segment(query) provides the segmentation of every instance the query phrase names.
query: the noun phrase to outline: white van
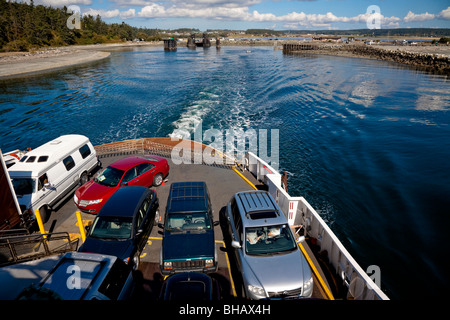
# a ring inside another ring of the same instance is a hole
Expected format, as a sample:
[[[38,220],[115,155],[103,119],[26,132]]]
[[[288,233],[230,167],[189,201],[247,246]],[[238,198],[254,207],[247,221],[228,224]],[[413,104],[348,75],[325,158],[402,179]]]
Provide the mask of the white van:
[[[67,198],[76,187],[83,184],[89,180],[89,174],[96,168],[99,163],[95,150],[87,137],[80,135],[63,135],[35,149],[30,151],[8,170],[24,219],[28,216],[33,220],[35,219],[34,211],[39,209],[43,222],[48,221],[51,211]]]

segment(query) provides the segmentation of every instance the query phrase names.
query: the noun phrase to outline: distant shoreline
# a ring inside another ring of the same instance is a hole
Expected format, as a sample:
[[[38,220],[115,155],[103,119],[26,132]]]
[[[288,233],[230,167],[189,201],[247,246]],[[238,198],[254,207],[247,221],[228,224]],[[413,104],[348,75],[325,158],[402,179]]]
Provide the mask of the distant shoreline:
[[[224,40],[220,45],[224,47],[231,46],[270,46],[280,50],[283,44],[292,43],[313,44],[316,50],[302,50],[288,53],[293,54],[320,54],[351,57],[362,57],[396,62],[424,69],[436,73],[450,75],[450,46],[442,45],[437,46],[431,45],[406,46],[380,45],[365,45],[361,43],[349,45],[344,43],[334,43],[315,41],[278,40],[248,41],[230,41]],[[133,42],[106,44],[69,46],[44,48],[31,52],[22,52],[0,53],[0,80],[22,77],[76,66],[101,60],[109,57],[111,52],[125,48],[147,46],[163,47],[163,41],[158,42]],[[177,47],[185,47],[185,42],[180,42]],[[211,47],[215,47],[214,41]]]

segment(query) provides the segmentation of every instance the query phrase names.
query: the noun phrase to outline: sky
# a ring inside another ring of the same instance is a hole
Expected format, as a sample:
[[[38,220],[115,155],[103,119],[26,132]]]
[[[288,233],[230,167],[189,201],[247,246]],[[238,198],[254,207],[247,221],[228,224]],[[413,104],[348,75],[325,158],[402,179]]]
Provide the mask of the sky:
[[[136,27],[157,28],[162,29],[195,28],[204,31],[208,29],[231,29],[244,30],[248,29],[299,30],[341,30],[375,28],[450,28],[450,0],[444,0],[160,0],[34,0],[35,5],[40,4],[50,5],[56,7],[75,5],[79,7],[82,14],[100,15],[106,23],[119,23],[123,22]]]

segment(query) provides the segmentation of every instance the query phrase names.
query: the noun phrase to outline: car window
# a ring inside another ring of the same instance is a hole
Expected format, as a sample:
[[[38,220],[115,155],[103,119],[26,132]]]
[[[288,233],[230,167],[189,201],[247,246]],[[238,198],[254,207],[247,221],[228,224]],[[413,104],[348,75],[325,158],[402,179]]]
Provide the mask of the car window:
[[[282,225],[277,225],[245,228],[245,248],[248,255],[257,255],[262,254],[266,255],[271,254],[275,254],[292,251],[296,249],[296,243],[287,223]]]
[[[130,238],[131,236],[132,219],[128,217],[106,217],[98,216],[94,221],[91,229],[90,236],[95,238],[112,239],[117,240]]]
[[[98,174],[98,176],[93,180],[96,182],[102,185],[113,187],[117,186],[117,185],[120,181],[125,171],[117,169],[113,167],[108,167]]]
[[[150,170],[155,167],[153,164],[149,163],[143,163],[137,166],[137,175],[140,175]]]
[[[35,180],[31,178],[13,178],[12,181],[13,187],[16,194],[17,195],[22,195],[31,194],[35,192]]]
[[[236,221],[239,216],[240,219],[240,214],[237,206],[236,199],[233,197],[230,204],[232,213],[233,219],[234,220]]]
[[[70,156],[66,157],[63,161],[64,165],[65,166],[67,171],[70,171],[74,166],[75,168],[75,163],[72,157]]]
[[[122,181],[122,183],[127,183],[137,177],[137,167],[133,167],[126,172]]]
[[[211,229],[211,225],[209,217],[206,212],[199,212],[201,213],[183,214],[170,214],[166,226],[166,231],[174,231],[172,232],[181,231],[202,231]]]
[[[242,221],[240,217],[239,215],[238,220],[236,223],[236,229],[238,237],[238,241],[241,242],[243,237],[243,234]]]
[[[46,173],[44,173],[40,178],[39,176],[38,183],[38,190],[41,190],[44,186],[47,182],[48,184],[48,178]]]
[[[83,159],[85,159],[87,157],[91,154],[91,151],[88,145],[87,144],[83,146],[79,149],[79,151]]]
[[[136,218],[136,228],[139,228],[141,225],[144,218],[145,214],[146,211],[145,211],[143,206],[141,206],[138,212],[138,214]]]

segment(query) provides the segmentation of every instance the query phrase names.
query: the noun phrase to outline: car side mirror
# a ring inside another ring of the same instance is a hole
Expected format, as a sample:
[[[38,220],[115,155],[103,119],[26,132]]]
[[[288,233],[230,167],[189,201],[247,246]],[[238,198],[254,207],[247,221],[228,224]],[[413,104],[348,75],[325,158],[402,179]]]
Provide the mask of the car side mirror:
[[[305,240],[305,236],[301,236],[295,241],[298,243],[304,242]]]
[[[234,241],[231,242],[231,246],[236,249],[240,249],[241,247],[241,246],[239,242],[234,240]]]
[[[43,191],[45,191],[51,189],[53,187],[52,184],[47,182],[48,183],[45,183],[43,187]]]

